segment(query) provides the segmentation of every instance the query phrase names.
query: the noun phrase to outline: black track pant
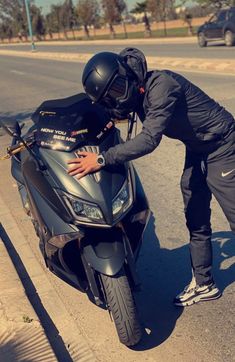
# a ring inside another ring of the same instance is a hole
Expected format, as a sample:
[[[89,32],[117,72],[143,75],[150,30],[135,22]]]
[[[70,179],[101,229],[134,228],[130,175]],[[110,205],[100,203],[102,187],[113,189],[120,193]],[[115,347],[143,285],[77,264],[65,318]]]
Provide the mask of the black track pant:
[[[183,196],[185,208],[186,222],[190,235],[190,251],[192,268],[198,285],[210,283],[213,279],[211,270],[212,268],[212,254],[211,235],[210,214],[211,216],[210,204],[212,193],[219,203],[230,224],[231,229],[235,232],[235,134],[233,134],[229,141],[221,147],[215,152],[206,157],[201,156],[186,149],[186,156],[185,165],[181,181],[181,188]]]

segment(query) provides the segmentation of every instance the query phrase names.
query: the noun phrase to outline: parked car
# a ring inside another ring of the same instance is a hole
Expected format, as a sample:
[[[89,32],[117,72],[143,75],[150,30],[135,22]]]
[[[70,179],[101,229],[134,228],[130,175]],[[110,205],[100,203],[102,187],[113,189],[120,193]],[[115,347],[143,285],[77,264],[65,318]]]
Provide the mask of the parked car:
[[[211,17],[206,23],[199,27],[197,33],[198,39],[198,43],[200,47],[206,47],[209,41],[225,40],[226,46],[233,46],[235,43],[235,7],[231,7],[226,9],[222,9]]]

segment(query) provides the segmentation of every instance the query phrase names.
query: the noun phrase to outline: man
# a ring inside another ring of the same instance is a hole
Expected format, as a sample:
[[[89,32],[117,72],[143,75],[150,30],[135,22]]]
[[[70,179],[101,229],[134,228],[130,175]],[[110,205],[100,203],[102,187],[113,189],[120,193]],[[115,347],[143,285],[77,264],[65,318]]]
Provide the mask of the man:
[[[211,244],[210,205],[212,193],[216,197],[226,216],[233,231],[235,231],[235,124],[233,116],[197,87],[182,76],[169,70],[148,72],[145,57],[138,49],[126,48],[119,54],[106,52],[100,53],[91,58],[85,67],[82,79],[85,91],[91,99],[104,105],[115,117],[124,118],[131,112],[136,111],[143,124],[142,131],[133,139],[111,148],[101,155],[90,153],[80,153],[85,157],[70,160],[69,174],[80,178],[91,172],[95,172],[106,165],[118,164],[135,159],[151,152],[158,146],[163,135],[180,140],[186,145],[186,160],[181,182],[181,186],[185,208],[186,223],[190,234],[190,251],[193,276],[191,283],[174,299],[174,304],[178,306],[186,306],[202,301],[214,300],[220,297],[221,293],[213,281],[212,272],[212,248]]]

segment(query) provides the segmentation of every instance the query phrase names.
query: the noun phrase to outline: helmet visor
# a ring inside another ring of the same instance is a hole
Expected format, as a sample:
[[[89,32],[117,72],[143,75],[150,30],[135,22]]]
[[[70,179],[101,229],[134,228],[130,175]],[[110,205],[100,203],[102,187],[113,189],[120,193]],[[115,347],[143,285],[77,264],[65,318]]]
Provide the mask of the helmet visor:
[[[101,103],[105,104],[109,107],[114,108],[116,105],[116,100],[121,98],[125,98],[128,88],[128,79],[119,75],[116,75],[108,88],[108,89],[104,95],[101,100]]]
[[[128,81],[127,78],[122,77],[118,75],[117,75],[112,82],[108,89],[107,94],[109,96],[112,98],[116,99],[117,98],[121,98],[125,97],[128,85]]]

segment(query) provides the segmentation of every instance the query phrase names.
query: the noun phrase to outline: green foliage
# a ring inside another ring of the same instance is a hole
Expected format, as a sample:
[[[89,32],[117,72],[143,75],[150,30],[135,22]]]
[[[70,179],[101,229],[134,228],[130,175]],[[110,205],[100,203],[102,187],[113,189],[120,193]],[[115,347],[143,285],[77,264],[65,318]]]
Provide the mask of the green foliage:
[[[34,320],[27,315],[23,315],[22,318],[24,323],[32,323],[33,321]]]
[[[135,6],[131,11],[131,13],[138,14],[145,13],[147,10],[147,0],[146,0],[142,2],[137,2]]]
[[[148,6],[148,0],[141,2],[137,2],[135,8],[131,11],[132,13],[143,14],[143,18],[142,21],[144,22],[145,30],[145,37],[150,37],[151,35],[151,28],[149,19],[147,14]]]

